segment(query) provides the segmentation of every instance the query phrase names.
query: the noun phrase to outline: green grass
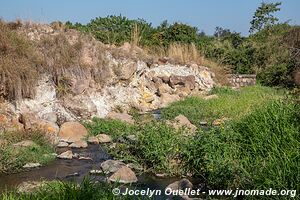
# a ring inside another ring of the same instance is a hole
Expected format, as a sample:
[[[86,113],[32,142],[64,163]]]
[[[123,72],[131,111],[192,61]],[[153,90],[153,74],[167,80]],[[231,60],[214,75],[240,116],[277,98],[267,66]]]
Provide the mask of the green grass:
[[[110,135],[115,139],[116,139],[121,136],[125,136],[127,135],[134,134],[135,132],[136,127],[127,123],[117,120],[107,119],[93,118],[91,123],[84,123],[84,124],[89,130],[91,135],[96,135],[104,133]]]
[[[54,149],[50,144],[50,142],[46,140],[43,134],[39,132],[33,132],[29,133],[25,132],[15,132],[7,133],[7,132],[0,135],[0,139],[4,140],[7,142],[0,146],[0,173],[4,173],[15,172],[21,170],[23,166],[27,163],[39,163],[44,165],[50,162],[56,157],[50,154],[54,153]],[[31,140],[37,144],[32,146],[26,147],[15,147],[12,145],[23,140]]]
[[[114,200],[123,199],[127,200],[134,199],[142,199],[138,197],[128,196],[119,195],[121,196],[116,196],[112,193],[112,189],[118,186],[117,184],[113,185],[102,183],[98,183],[92,182],[88,179],[84,179],[78,186],[76,183],[62,182],[50,182],[36,191],[32,193],[24,193],[20,194],[16,192],[7,192],[1,195],[0,193],[0,198],[4,200],[54,200],[52,199],[59,200],[81,200],[85,199],[90,200]],[[145,199],[147,198],[142,198]]]
[[[184,135],[185,130],[176,130],[172,127],[164,122],[158,122],[154,121],[143,124],[130,125],[120,121],[107,119],[95,119],[90,123],[86,123],[85,126],[89,129],[91,134],[96,135],[103,132],[112,136],[114,142],[118,142],[121,136],[125,141],[125,143],[118,143],[115,149],[107,148],[110,154],[114,156],[117,159],[121,159],[128,163],[131,162],[144,166],[148,171],[157,172],[161,172],[171,174],[180,174],[179,167],[171,163],[180,160],[181,155],[180,153],[184,143],[187,141]],[[126,140],[126,136],[133,135],[137,136],[137,141],[130,141]]]
[[[222,128],[213,129],[212,131],[204,133],[193,140],[187,152],[190,167],[197,171],[198,174],[205,174],[210,185],[217,187],[236,187],[248,189],[264,189],[268,188],[285,189],[297,189],[299,192],[300,168],[300,157],[299,153],[300,145],[299,141],[300,135],[300,122],[299,104],[276,101],[257,109],[250,114],[237,121],[233,122]]]
[[[290,98],[284,96],[282,92],[269,88],[256,86],[243,88],[239,91],[224,88],[214,89],[212,93],[217,94],[219,99],[204,100],[197,97],[191,97],[183,101],[177,102],[163,110],[164,120],[154,121],[144,124],[127,125],[123,123],[104,119],[97,119],[86,125],[92,133],[97,134],[103,131],[112,135],[115,141],[118,137],[133,134],[137,136],[138,140],[134,142],[117,143],[117,148],[109,151],[118,159],[122,159],[126,162],[132,162],[141,164],[148,170],[157,173],[166,173],[170,175],[184,175],[190,171],[196,177],[204,177],[210,187],[217,188],[266,189],[272,188],[281,189],[299,189],[300,171],[299,149],[300,127],[300,105]],[[184,130],[176,130],[168,125],[164,119],[171,119],[179,114],[184,114],[194,123],[203,120],[211,120],[222,117],[232,118],[221,127],[212,127],[208,130],[197,129],[195,136],[187,136]]]
[[[216,119],[222,118],[224,117],[236,120],[250,113],[254,109],[267,103],[271,100],[277,99],[282,97],[282,92],[279,92],[274,89],[266,87],[258,86],[254,86],[250,87],[246,87],[239,90],[241,91],[237,91],[227,88],[214,88],[210,93],[218,95],[218,98],[209,100],[205,100],[199,97],[188,97],[187,99],[173,103],[169,106],[162,110],[162,116],[166,119],[172,119],[181,114],[185,115],[194,125],[198,126],[201,121],[206,121],[210,123]]]

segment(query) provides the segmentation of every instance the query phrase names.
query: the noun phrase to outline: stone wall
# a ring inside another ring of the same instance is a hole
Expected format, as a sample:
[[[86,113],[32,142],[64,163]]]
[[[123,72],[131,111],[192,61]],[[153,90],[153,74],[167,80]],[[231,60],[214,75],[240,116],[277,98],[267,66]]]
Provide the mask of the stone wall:
[[[255,85],[256,83],[256,75],[250,74],[231,74],[229,78],[230,84],[234,87],[241,87]]]

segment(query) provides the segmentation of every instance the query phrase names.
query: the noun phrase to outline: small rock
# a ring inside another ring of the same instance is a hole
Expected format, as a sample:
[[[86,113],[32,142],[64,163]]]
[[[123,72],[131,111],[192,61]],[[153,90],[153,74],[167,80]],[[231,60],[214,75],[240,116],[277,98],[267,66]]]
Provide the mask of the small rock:
[[[206,126],[208,123],[205,121],[201,121],[200,124],[202,126]]]
[[[75,177],[79,176],[80,174],[76,172],[75,173],[69,174],[66,176],[66,178]]]
[[[18,185],[17,188],[17,192],[20,193],[32,193],[38,190],[38,188],[42,187],[44,184],[43,182],[31,181],[27,181],[29,182],[24,182]]]
[[[115,112],[111,112],[106,116],[109,118],[113,119],[118,120],[129,123],[130,124],[134,124],[134,121],[132,116],[126,113],[119,113]]]
[[[123,166],[118,170],[111,176],[110,176],[108,180],[113,182],[126,183],[124,184],[131,183],[137,182],[137,180],[138,180],[135,174],[131,169],[126,166]]]
[[[94,160],[92,158],[83,156],[81,156],[77,159],[82,160]]]
[[[154,175],[157,177],[162,178],[168,176],[164,173],[158,173]]]
[[[39,163],[28,163],[24,165],[23,168],[36,168],[41,166],[41,164]]]
[[[78,158],[77,159],[81,156],[77,153],[74,153],[72,157],[74,158]]]
[[[13,146],[18,147],[23,147],[36,146],[36,143],[32,142],[34,141],[29,140],[26,140],[19,142],[15,144],[13,144]]]
[[[197,127],[190,122],[184,115],[178,115],[175,119],[180,126],[184,126],[188,128],[193,132],[195,132],[197,128]]]
[[[111,137],[109,135],[105,134],[100,134],[96,136],[98,139],[100,144],[101,143],[108,143],[112,141]]]
[[[215,95],[211,95],[203,97],[204,100],[209,100],[218,98],[218,95],[214,94]]]
[[[69,151],[64,152],[57,156],[58,158],[63,159],[72,159],[73,158],[73,154],[71,150],[67,150]]]
[[[114,160],[108,160],[104,161],[102,164],[101,162],[101,167],[104,172],[107,173],[113,173],[120,169],[122,167],[126,165],[123,162]]]
[[[74,148],[86,148],[88,145],[86,141],[80,140],[81,141],[76,141],[73,143],[69,145],[69,147]]]
[[[116,143],[112,143],[109,147],[111,149],[115,149],[117,144]]]
[[[185,179],[179,180],[181,181],[177,181],[173,183],[172,183],[165,188],[167,189],[171,189],[172,191],[176,191],[188,189],[192,189],[193,188],[193,184],[187,179],[183,178]],[[187,196],[180,196],[184,199],[189,199],[189,197]]]
[[[88,143],[93,144],[99,144],[99,139],[98,138],[94,136],[90,136],[87,141]]]
[[[133,142],[137,141],[137,137],[134,135],[129,135],[125,137],[127,138],[126,139]]]
[[[223,118],[217,119],[212,122],[212,125],[215,126],[219,126],[223,124],[230,119],[224,117]]]
[[[90,170],[90,174],[102,174],[104,172],[101,170]]]
[[[66,142],[59,142],[57,146],[57,147],[62,148],[67,147],[70,145]]]
[[[127,141],[124,139],[125,138],[121,136],[117,138],[117,142],[121,143],[125,143]]]

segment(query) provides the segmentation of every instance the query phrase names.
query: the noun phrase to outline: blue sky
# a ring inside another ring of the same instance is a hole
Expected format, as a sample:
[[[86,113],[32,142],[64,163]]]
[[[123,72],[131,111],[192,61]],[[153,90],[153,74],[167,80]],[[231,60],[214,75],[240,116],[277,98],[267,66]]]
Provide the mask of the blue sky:
[[[228,28],[235,31],[240,32],[244,35],[248,33],[249,27],[249,23],[256,9],[263,0],[146,0],[79,0],[1,0],[0,7],[0,17],[8,21],[18,18],[42,22],[50,22],[58,20],[63,21],[68,21],[86,23],[98,16],[117,15],[121,14],[130,18],[142,18],[152,23],[156,26],[166,19],[170,22],[178,21],[190,24],[199,28],[199,30],[204,31],[208,34],[212,34],[217,26]],[[277,15],[281,21],[291,20],[290,24],[300,24],[300,0],[282,0],[282,10]],[[269,0],[265,2],[277,2],[273,0]]]

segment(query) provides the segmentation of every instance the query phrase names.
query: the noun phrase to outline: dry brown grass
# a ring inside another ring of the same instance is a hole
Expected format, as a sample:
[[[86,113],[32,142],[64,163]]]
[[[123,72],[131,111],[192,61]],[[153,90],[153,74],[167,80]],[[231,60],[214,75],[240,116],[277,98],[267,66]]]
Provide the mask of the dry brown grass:
[[[19,35],[17,33],[15,30],[15,26],[11,27],[13,25],[8,25],[4,22],[0,22],[0,74],[1,96],[8,99],[17,99],[23,97],[32,97],[34,94],[34,90],[32,90],[35,84],[38,77],[37,66],[40,62],[39,58],[35,52],[35,48],[26,38]]]
[[[141,39],[141,31],[137,24],[134,24],[134,26],[131,33],[131,45],[134,46],[139,46]]]
[[[202,65],[208,67],[215,75],[214,80],[215,80],[217,84],[224,86],[230,86],[229,79],[228,80],[228,75],[231,74],[231,70],[229,66],[227,66],[221,65],[213,61],[206,59],[204,59]]]
[[[151,47],[151,49],[147,49],[147,52],[157,58],[167,57],[171,60],[169,61],[182,64],[189,64],[193,63],[210,68],[215,75],[214,79],[218,84],[223,85],[229,85],[228,74],[231,74],[230,67],[222,65],[219,64],[202,56],[201,55],[201,54],[197,48],[194,44],[188,44],[172,43],[166,50],[165,48],[156,46],[157,47]]]
[[[171,43],[166,52],[166,56],[175,60],[183,64],[185,63],[189,63],[193,62],[197,64],[201,65],[203,61],[203,57],[200,54],[198,50],[194,44],[189,44],[173,43],[172,45]]]

